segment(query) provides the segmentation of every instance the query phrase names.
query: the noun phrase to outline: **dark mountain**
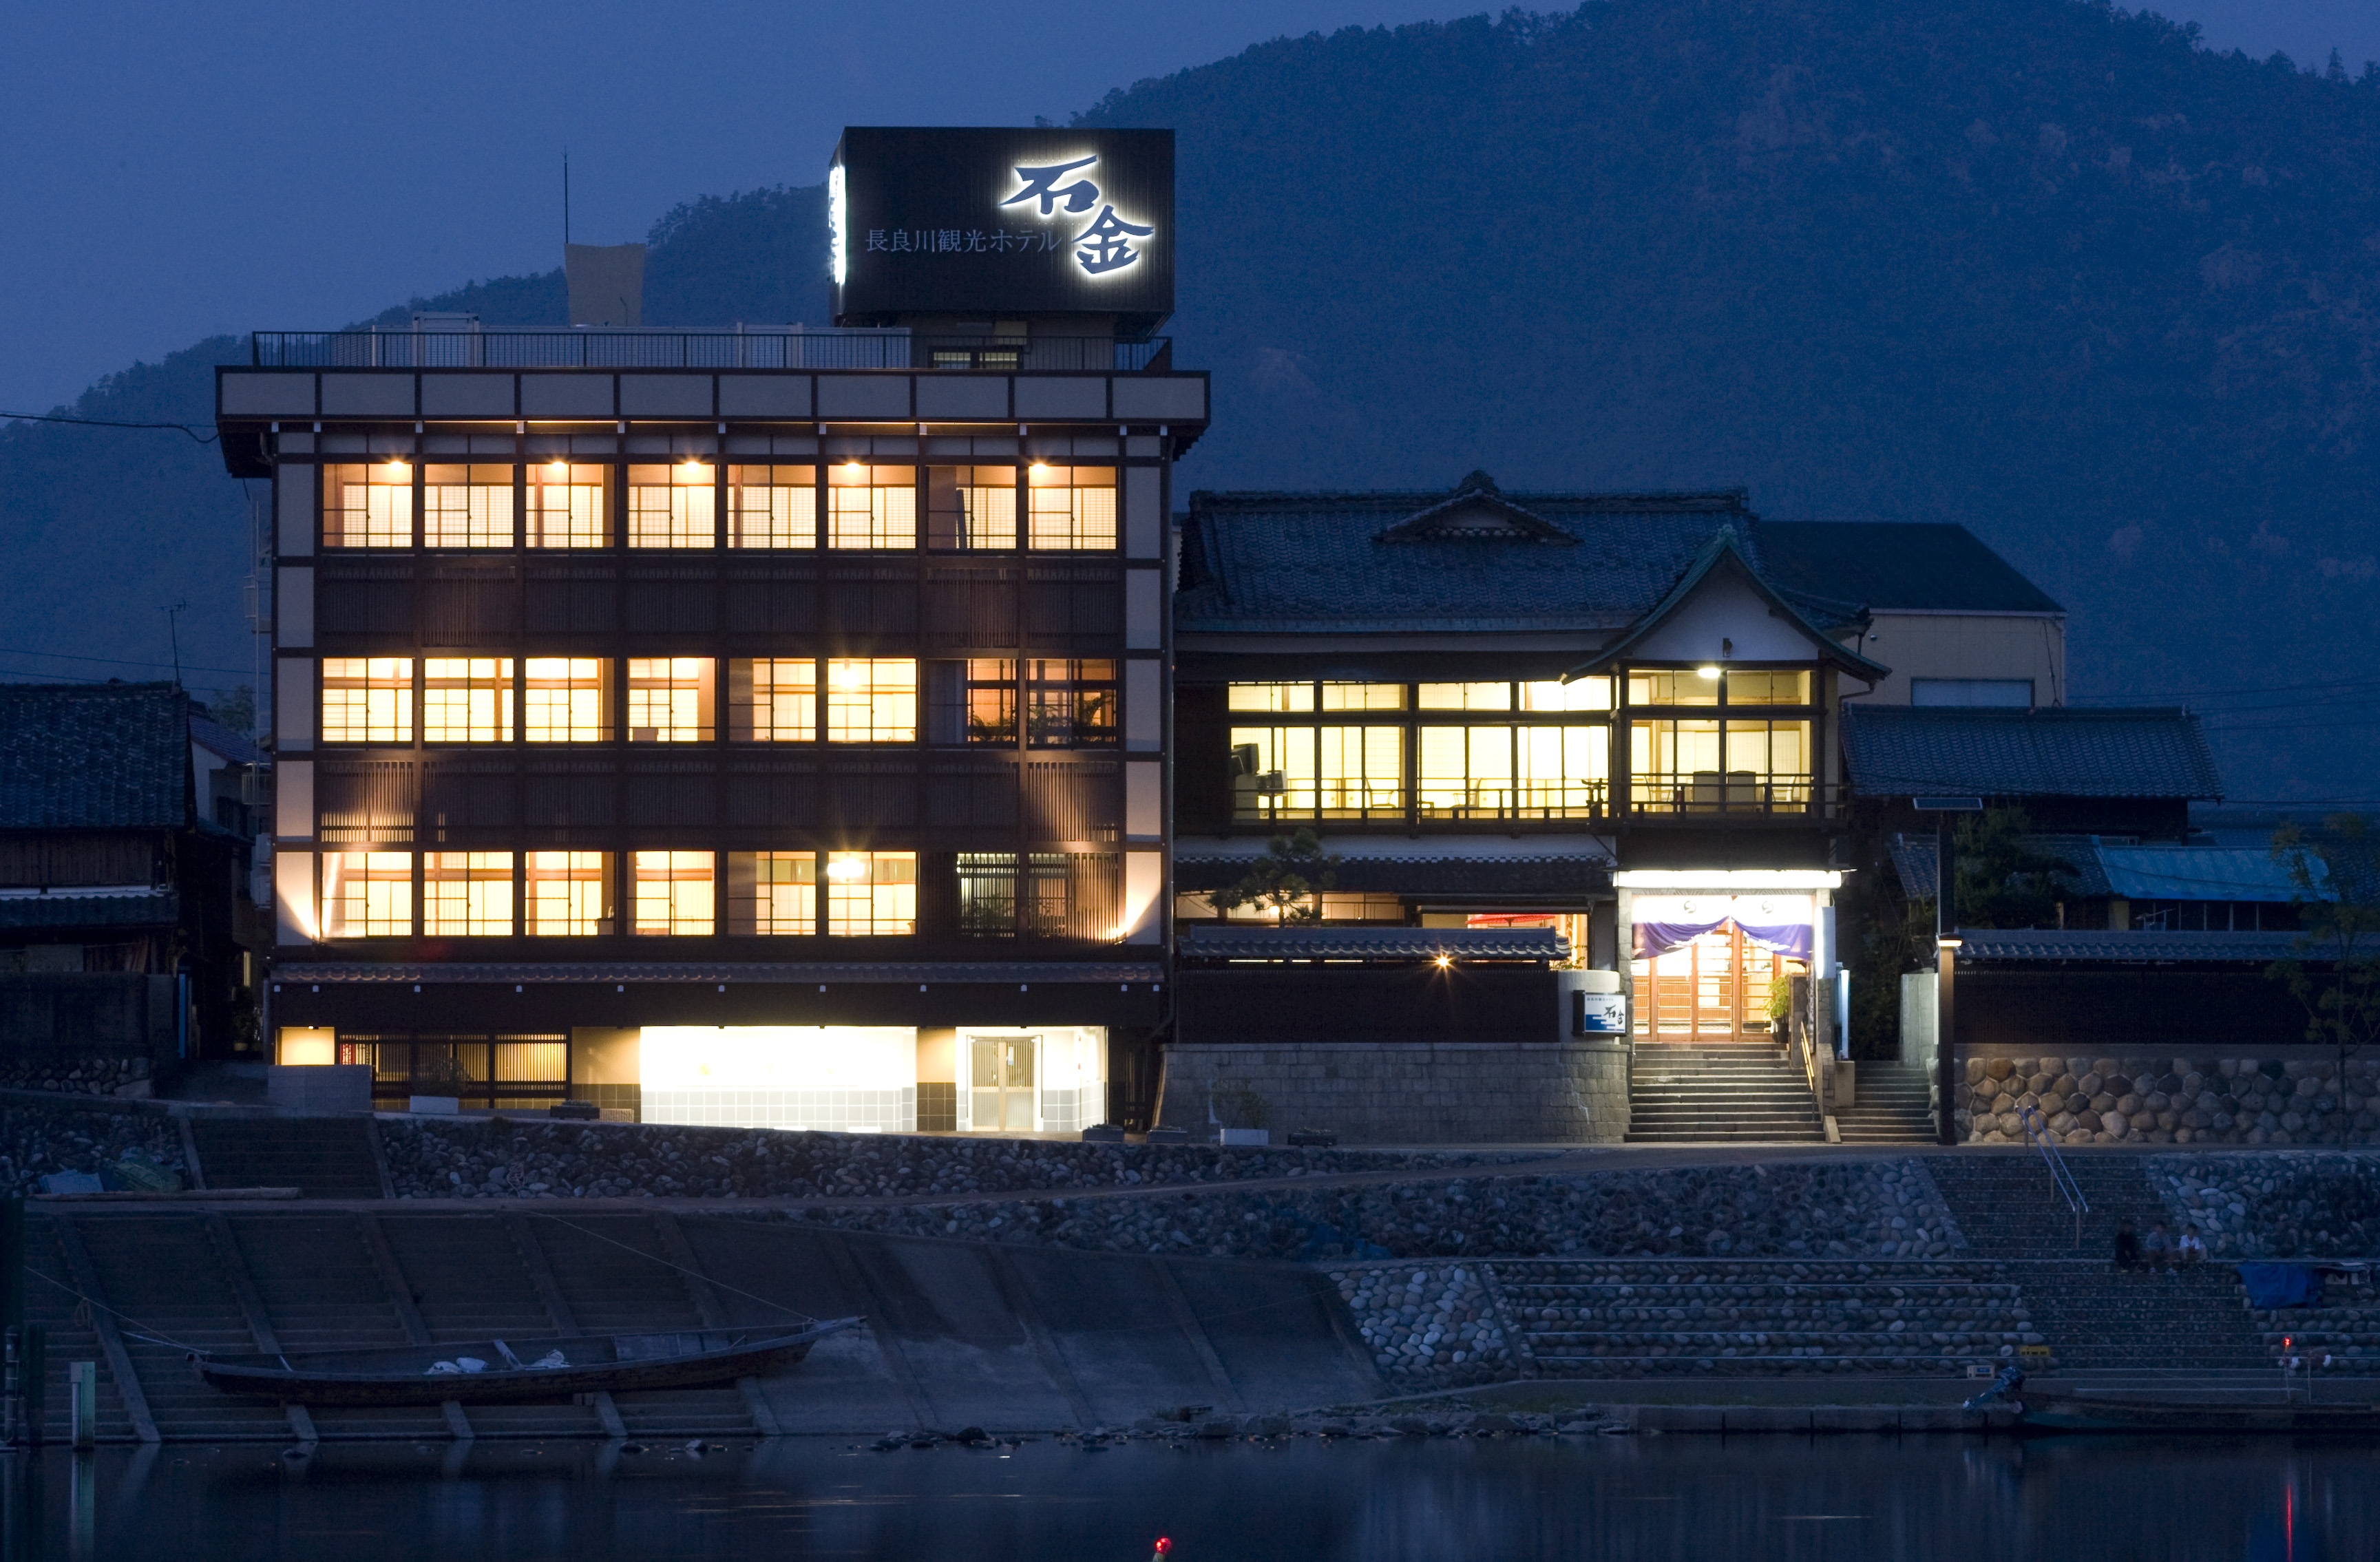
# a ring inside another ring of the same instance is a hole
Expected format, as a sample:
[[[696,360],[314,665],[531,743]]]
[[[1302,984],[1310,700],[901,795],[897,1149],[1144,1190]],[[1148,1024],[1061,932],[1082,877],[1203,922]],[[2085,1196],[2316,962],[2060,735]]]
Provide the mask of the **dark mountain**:
[[[1200,486],[1425,486],[1484,466],[1508,487],[1747,487],[1768,515],[1963,521],[2069,605],[2072,679],[2086,698],[2264,688],[2281,692],[2204,699],[2235,793],[2366,795],[2380,741],[2374,443],[2380,400],[2380,79],[2209,54],[2168,23],[2070,0],[1631,0],[1550,18],[1518,15],[1286,41],[1109,95],[1083,122],[1178,129],[1183,240],[1177,360],[1216,370],[1218,421],[1184,477]],[[0,525],[28,545],[0,585],[6,644],[136,658],[164,654],[142,614],[188,595],[214,663],[247,660],[237,611],[244,529],[237,487],[177,436],[15,428],[0,433]],[[684,205],[655,225],[646,305],[652,324],[825,319],[819,191],[782,188]],[[78,406],[83,416],[206,418],[206,365],[242,345],[225,339],[104,381]],[[560,322],[560,273],[481,283],[422,306],[475,309],[489,324]]]

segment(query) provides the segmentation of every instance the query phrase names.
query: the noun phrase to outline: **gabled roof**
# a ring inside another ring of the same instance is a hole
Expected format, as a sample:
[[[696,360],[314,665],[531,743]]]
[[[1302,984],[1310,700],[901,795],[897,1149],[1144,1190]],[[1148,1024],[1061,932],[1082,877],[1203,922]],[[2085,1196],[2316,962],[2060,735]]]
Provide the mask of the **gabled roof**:
[[[1377,534],[1376,540],[1385,543],[1451,541],[1510,541],[1576,546],[1580,539],[1529,511],[1503,498],[1489,475],[1476,469],[1464,478],[1451,496]]]
[[[1182,633],[1344,634],[1572,632],[1608,635],[1626,628],[1662,599],[1723,521],[1751,522],[1742,491],[1643,494],[1528,493],[1493,495],[1467,483],[1453,492],[1196,492],[1184,523],[1183,588],[1176,598],[1176,625]],[[1496,525],[1473,527],[1465,516],[1495,517]]]
[[[1629,652],[1684,606],[1715,573],[1732,568],[1782,618],[1800,628],[1822,659],[1832,660],[1856,675],[1879,683],[1890,670],[1836,643],[1804,606],[1788,599],[1765,577],[1748,550],[1744,535],[1732,522],[1721,524],[1691,565],[1682,574],[1669,593],[1625,635],[1572,672],[1572,676],[1599,672],[1626,657]]]
[[[1919,611],[2063,614],[2065,610],[1961,525],[1938,523],[1763,521],[1760,526],[1767,573],[1782,589],[1859,602],[1874,612]]]
[[[187,695],[173,684],[48,685],[0,684],[0,829],[181,829],[190,813],[190,733]]]
[[[1842,707],[1842,744],[1854,795],[1881,798],[1961,793],[1987,798],[2081,797],[2199,800],[2221,797],[2221,782],[2197,716],[2180,708],[1912,708],[1852,701]]]

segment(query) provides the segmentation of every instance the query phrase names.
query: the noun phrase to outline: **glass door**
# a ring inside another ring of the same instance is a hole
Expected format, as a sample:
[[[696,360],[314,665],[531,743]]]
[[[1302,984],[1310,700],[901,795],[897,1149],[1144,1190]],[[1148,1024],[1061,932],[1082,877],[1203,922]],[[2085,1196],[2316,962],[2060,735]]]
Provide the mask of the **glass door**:
[[[1036,1129],[1037,1035],[970,1037],[971,1130],[978,1132],[1032,1132]]]

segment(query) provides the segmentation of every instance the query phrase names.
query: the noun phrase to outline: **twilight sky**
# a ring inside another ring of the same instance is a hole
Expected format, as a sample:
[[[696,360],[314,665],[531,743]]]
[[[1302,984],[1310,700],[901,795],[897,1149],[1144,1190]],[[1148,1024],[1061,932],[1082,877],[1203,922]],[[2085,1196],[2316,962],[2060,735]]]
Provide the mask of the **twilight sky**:
[[[200,7],[109,0],[16,0],[0,17],[0,291],[7,347],[0,356],[0,410],[40,411],[69,399],[99,375],[220,332],[333,326],[477,277],[552,268],[560,260],[559,159],[572,153],[575,236],[584,243],[636,240],[668,206],[700,194],[816,180],[844,123],[1025,123],[1038,114],[1061,121],[1117,86],[1229,55],[1270,36],[1470,15],[1439,0],[1011,0],[989,6],[940,0],[719,0],[663,6],[620,0],[419,0],[397,8],[260,0]],[[2202,22],[2209,43],[2319,63],[2336,45],[2353,69],[2380,54],[2380,6],[2372,0],[2172,0],[2171,13]]]

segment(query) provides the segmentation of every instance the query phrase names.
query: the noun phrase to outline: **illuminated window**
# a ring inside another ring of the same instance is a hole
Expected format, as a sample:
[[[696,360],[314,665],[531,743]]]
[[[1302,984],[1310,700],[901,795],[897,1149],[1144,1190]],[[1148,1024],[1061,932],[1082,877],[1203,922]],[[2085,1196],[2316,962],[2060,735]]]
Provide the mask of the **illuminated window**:
[[[413,663],[407,658],[329,658],[322,662],[322,742],[329,743],[407,744],[413,740]]]
[[[1115,468],[1088,466],[1061,467],[1035,464],[1028,471],[1030,547],[1038,550],[1113,550],[1117,545],[1117,498]]]
[[[1726,702],[1730,706],[1803,706],[1810,703],[1810,672],[1806,670],[1778,671],[1774,670],[1749,671],[1730,670],[1724,677]]]
[[[713,736],[715,663],[709,658],[664,658],[657,659],[629,659],[626,671],[627,730],[630,742],[653,743],[705,742]]]
[[[1326,711],[1351,710],[1396,710],[1405,708],[1405,685],[1390,684],[1343,684],[1325,683],[1320,687],[1320,708]]]
[[[493,1045],[493,1080],[499,1084],[543,1084],[565,1087],[568,1076],[568,1042],[561,1039],[498,1039]]]
[[[1404,804],[1402,783],[1402,728],[1384,726],[1323,726],[1317,731],[1316,804],[1323,817],[1366,817],[1377,813],[1402,813]]]
[[[1798,812],[1809,808],[1813,796],[1811,723],[1807,720],[1638,720],[1631,724],[1631,805],[1644,812]]]
[[[504,743],[514,739],[514,664],[511,659],[472,658],[426,658],[423,662],[423,734],[426,742],[436,744]]]
[[[608,708],[610,694],[607,664],[601,658],[531,658],[525,660],[524,733],[528,742],[584,743],[607,741],[609,734]]]
[[[1317,804],[1316,729],[1309,727],[1236,727],[1230,729],[1235,817],[1242,818],[1313,817]]]
[[[726,857],[726,932],[743,936],[810,936],[816,932],[816,854],[811,852],[727,853]]]
[[[831,936],[905,936],[916,932],[917,902],[917,854],[909,852],[847,852],[829,854],[825,872],[827,882],[826,932]]]
[[[715,868],[713,853],[695,851],[646,850],[634,853],[631,865],[633,884],[633,932],[638,935],[666,936],[710,936],[715,926]]]
[[[1512,684],[1502,683],[1456,683],[1452,684],[1421,684],[1417,689],[1416,707],[1426,710],[1510,710],[1512,707]]]
[[[1279,713],[1306,712],[1315,709],[1315,684],[1305,683],[1236,684],[1228,685],[1227,708],[1232,710]]]
[[[513,855],[507,852],[432,852],[423,854],[423,931],[426,936],[493,937],[512,935],[514,919]]]
[[[959,854],[956,864],[960,933],[969,937],[1064,938],[1108,941],[1117,938],[1119,877],[1113,854],[1010,853]]]
[[[1575,679],[1566,684],[1556,681],[1524,683],[1521,686],[1521,709],[1525,711],[1552,712],[1603,710],[1610,708],[1610,679],[1597,676]]]
[[[817,544],[817,492],[814,467],[808,466],[771,466],[741,465],[729,467],[729,547],[754,549],[812,549]]]
[[[510,548],[515,540],[514,468],[508,465],[431,465],[425,466],[423,526],[425,546],[431,548]]]
[[[1548,818],[1590,817],[1604,813],[1608,804],[1610,731],[1603,726],[1524,726],[1517,729],[1517,806],[1521,817]]]
[[[1102,660],[1035,660],[1027,662],[1026,717],[1028,744],[1044,747],[1102,746],[1117,742],[1117,662]]]
[[[1017,662],[1003,659],[975,659],[965,663],[965,741],[977,744],[1014,744],[1016,736],[1017,699]]]
[[[855,462],[828,467],[828,544],[832,548],[859,550],[913,549],[917,545],[916,468],[905,466],[869,466]]]
[[[326,853],[322,858],[322,935],[330,938],[410,936],[413,931],[412,855],[408,853],[352,851]]]
[[[339,464],[325,466],[322,529],[325,548],[411,548],[414,539],[413,468],[401,459],[373,464]]]
[[[927,469],[928,545],[933,549],[1012,550],[1017,546],[1015,468],[1005,466],[936,466]]]
[[[608,935],[613,932],[611,854],[599,852],[538,851],[528,853],[525,866],[527,933],[539,937],[584,937]]]
[[[1715,666],[1707,676],[1701,670],[1632,670],[1628,674],[1628,696],[1631,706],[1710,706],[1718,704],[1721,679]]]
[[[716,471],[711,466],[689,460],[670,466],[638,465],[628,467],[627,512],[629,546],[636,548],[710,548],[716,545]]]
[[[1511,805],[1513,773],[1513,729],[1508,726],[1423,726],[1417,732],[1417,802],[1424,815],[1452,818],[1501,817]]]
[[[557,459],[526,467],[527,532],[528,545],[533,548],[601,548],[610,543],[605,500],[606,467],[601,465],[575,464]]]
[[[759,659],[730,661],[730,738],[741,742],[812,742],[818,737],[817,664],[812,659]]]
[[[826,718],[828,741],[843,743],[908,743],[917,741],[917,662],[905,659],[838,659],[826,661]]]

